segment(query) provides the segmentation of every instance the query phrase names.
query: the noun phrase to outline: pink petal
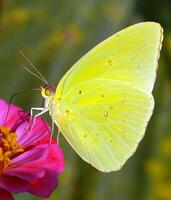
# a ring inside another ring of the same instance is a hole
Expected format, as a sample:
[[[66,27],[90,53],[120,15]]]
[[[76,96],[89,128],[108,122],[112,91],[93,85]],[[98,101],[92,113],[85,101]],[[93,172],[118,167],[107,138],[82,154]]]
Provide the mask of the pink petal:
[[[24,192],[28,191],[29,186],[27,181],[21,179],[13,176],[9,176],[1,175],[0,178],[0,188],[2,188],[7,191],[12,192]]]
[[[58,174],[62,172],[63,172],[64,168],[64,156],[62,151],[60,147],[57,147],[57,144],[51,144],[50,146],[49,144],[49,149],[48,158],[44,161],[41,162],[44,167],[45,168],[51,171],[53,171]]]
[[[14,176],[22,179],[25,180],[29,181],[35,179],[43,177],[45,173],[44,169],[39,167],[40,168],[36,167],[38,168],[31,166],[19,166],[17,167],[9,168],[6,170],[5,170],[4,174],[10,176]]]
[[[37,141],[34,145],[37,146],[35,145],[45,144],[49,144],[50,140],[50,135],[49,134],[47,135],[43,138],[42,139]],[[57,146],[57,142],[55,138],[52,138],[51,143],[52,144],[56,144]]]
[[[60,173],[63,172],[64,168],[64,156],[62,151],[56,144],[53,144],[49,145],[40,145],[43,146],[48,149],[47,150],[47,152],[43,155],[45,155],[44,158],[37,160],[35,159],[28,163],[27,161],[24,165],[24,166],[41,167],[43,166],[43,169],[47,171],[47,170],[54,174],[54,176],[56,176]],[[42,153],[44,151],[41,151],[41,155]]]
[[[13,159],[13,164],[15,165],[13,166],[18,165],[19,168],[22,164],[23,168],[24,166],[30,168],[30,167],[35,168],[45,169],[49,170],[53,172],[55,176],[60,173],[64,170],[64,156],[62,151],[61,148],[57,147],[57,144],[52,144],[50,145],[46,144],[42,144],[24,153]]]
[[[50,173],[46,173],[44,177],[41,178],[34,181],[31,181],[30,186],[29,192],[37,196],[45,198],[49,197],[50,195],[57,186],[57,181],[56,177],[52,174]]]
[[[4,100],[0,99],[0,125],[4,125],[4,126],[9,128],[13,128],[13,127],[19,119],[20,121],[22,116],[23,118],[23,115],[24,111],[20,108],[12,104],[7,104]]]
[[[46,159],[48,152],[48,144],[44,144],[40,145],[36,147],[21,154],[17,157],[12,160],[13,164],[15,164],[19,165],[28,163],[37,161],[38,163],[42,160]],[[37,164],[38,166],[40,165],[38,164]],[[43,167],[42,165],[41,167]]]
[[[7,115],[8,105],[4,100],[0,99],[0,124],[1,126],[4,122],[6,115]]]
[[[26,128],[28,127],[28,123],[27,121],[20,124],[16,130],[16,132],[18,136],[17,141],[23,145],[24,147],[25,148],[31,144],[31,145],[35,145],[33,144],[36,143],[41,140],[48,135],[50,139],[50,128],[49,126],[42,118],[38,117],[37,119],[36,117],[35,123],[31,129],[31,131],[27,132]]]
[[[11,194],[11,193],[8,192],[0,188],[0,198],[3,200],[14,200],[14,199]]]

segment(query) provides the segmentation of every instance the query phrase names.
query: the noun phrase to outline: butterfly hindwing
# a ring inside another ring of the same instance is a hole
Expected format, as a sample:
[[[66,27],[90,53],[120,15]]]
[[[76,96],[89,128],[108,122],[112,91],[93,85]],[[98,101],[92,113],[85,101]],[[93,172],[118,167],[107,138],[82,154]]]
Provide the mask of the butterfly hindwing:
[[[110,171],[118,170],[133,153],[144,134],[147,123],[152,113],[154,105],[152,95],[133,87],[134,86],[117,81],[103,79],[89,82],[85,82],[75,87],[64,97],[63,101],[58,108],[62,116],[54,116],[54,120],[57,121],[61,131],[70,144],[83,159],[101,171],[107,172]]]

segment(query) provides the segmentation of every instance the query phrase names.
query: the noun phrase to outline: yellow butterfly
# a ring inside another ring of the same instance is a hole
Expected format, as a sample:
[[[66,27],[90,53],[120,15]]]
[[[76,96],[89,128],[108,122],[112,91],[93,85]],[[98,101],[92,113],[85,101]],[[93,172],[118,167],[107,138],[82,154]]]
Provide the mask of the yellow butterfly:
[[[46,85],[41,88],[42,95],[45,99],[45,108],[37,108],[41,111],[38,115],[43,113],[49,111],[51,117],[61,132],[73,148],[81,158],[99,170],[105,172],[115,171],[120,169],[131,155],[134,153],[139,143],[143,137],[149,120],[152,114],[154,106],[154,101],[151,93],[154,85],[160,50],[163,38],[163,31],[160,24],[152,22],[144,22],[129,27],[113,35],[95,47],[84,56],[75,64],[71,68],[65,75],[59,83],[56,90],[44,80],[43,76],[39,74],[41,79],[45,81]]]

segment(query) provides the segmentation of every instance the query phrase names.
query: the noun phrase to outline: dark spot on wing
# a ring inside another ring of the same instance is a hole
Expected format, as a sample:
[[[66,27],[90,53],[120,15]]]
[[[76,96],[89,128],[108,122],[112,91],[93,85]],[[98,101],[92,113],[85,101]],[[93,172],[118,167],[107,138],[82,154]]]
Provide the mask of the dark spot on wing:
[[[110,67],[113,63],[111,59],[108,59],[108,65],[110,65]]]
[[[113,108],[113,106],[110,106],[109,109],[112,110]]]
[[[69,114],[70,111],[68,109],[64,111],[66,112],[64,113]]]

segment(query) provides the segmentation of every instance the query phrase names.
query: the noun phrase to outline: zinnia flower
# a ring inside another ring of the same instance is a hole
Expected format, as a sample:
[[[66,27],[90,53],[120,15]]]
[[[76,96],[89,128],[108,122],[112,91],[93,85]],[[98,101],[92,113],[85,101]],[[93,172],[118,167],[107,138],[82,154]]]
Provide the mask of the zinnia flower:
[[[10,105],[10,110],[8,104],[4,101],[0,99],[0,199],[7,200],[13,200],[12,193],[28,192],[32,194],[43,198],[48,197],[57,186],[57,176],[63,171],[64,167],[64,160],[62,150],[57,146],[56,142],[57,141],[53,139],[51,144],[49,144],[50,138],[50,129],[48,124],[41,118],[37,118],[34,125],[30,131],[26,131],[26,127],[28,127],[29,119],[29,113],[25,112],[20,108],[14,105]]]

